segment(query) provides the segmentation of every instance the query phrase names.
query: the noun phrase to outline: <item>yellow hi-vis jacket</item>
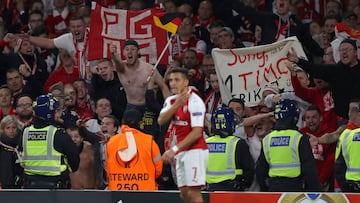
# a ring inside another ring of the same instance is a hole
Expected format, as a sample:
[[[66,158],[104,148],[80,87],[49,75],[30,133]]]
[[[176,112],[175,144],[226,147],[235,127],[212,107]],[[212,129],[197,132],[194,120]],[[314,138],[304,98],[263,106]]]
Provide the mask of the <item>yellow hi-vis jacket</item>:
[[[22,158],[21,165],[24,169],[24,173],[30,175],[55,176],[59,175],[67,169],[66,160],[61,153],[55,150],[54,145],[54,136],[57,130],[57,128],[51,125],[43,128],[37,129],[32,125],[24,129],[22,142],[23,146]],[[65,163],[62,163],[62,157]]]
[[[356,181],[360,181],[360,159],[358,158],[360,149],[360,130],[359,128],[348,132],[346,134],[342,134],[342,138],[341,151],[345,161],[347,168],[345,175],[345,179],[347,180]]]
[[[221,138],[220,136],[213,136],[205,140],[207,141],[209,152],[209,157],[207,170],[206,175],[206,182],[210,184],[215,183],[219,183],[226,180],[234,180],[237,175],[243,175],[243,169],[237,169],[235,160],[236,146],[239,140],[240,139],[233,136],[229,136],[225,138]]]
[[[301,172],[300,165],[299,150],[299,144],[302,134],[295,130],[274,130],[264,138],[262,142],[262,145],[265,157],[269,165],[269,177],[281,177],[294,178],[299,176]]]
[[[335,160],[339,157],[341,149],[342,149],[342,145],[343,143],[344,137],[348,136],[352,130],[350,129],[345,129],[341,134],[339,138],[338,143],[336,147],[335,158]]]

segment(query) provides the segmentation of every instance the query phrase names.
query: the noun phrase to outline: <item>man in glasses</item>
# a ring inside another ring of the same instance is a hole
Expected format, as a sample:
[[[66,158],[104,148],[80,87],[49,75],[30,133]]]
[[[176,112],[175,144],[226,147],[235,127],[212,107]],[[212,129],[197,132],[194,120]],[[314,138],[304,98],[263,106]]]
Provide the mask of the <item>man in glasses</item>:
[[[25,94],[22,94],[18,96],[15,106],[16,118],[18,122],[22,127],[23,128],[29,126],[32,122],[34,118],[32,105],[33,101],[31,97],[30,96]]]
[[[299,59],[294,49],[290,50],[288,54],[288,60],[296,64],[310,74],[313,78],[317,78],[322,79],[330,83],[333,93],[332,97],[333,97],[335,105],[335,111],[338,116],[347,119],[348,117],[348,107],[347,105],[351,99],[360,98],[360,84],[358,81],[360,77],[360,67],[359,62],[357,56],[357,45],[355,40],[350,39],[346,39],[341,42],[339,47],[340,61],[336,64],[313,64],[303,59]]]

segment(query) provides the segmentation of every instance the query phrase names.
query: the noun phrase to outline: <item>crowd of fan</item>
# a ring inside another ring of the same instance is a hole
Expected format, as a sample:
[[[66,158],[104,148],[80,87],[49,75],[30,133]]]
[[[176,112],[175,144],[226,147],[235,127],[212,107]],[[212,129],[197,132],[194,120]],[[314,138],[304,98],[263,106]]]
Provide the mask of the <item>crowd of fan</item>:
[[[316,63],[335,64],[330,43],[336,39],[334,27],[340,21],[353,29],[360,30],[360,0],[337,1],[333,0],[319,0],[321,8],[316,8],[302,0],[248,1],[172,0],[115,0],[112,5],[110,1],[96,1],[106,7],[136,11],[153,7],[163,8],[166,13],[183,12],[186,16],[178,29],[177,37],[172,40],[171,52],[173,59],[170,64],[157,67],[166,82],[166,71],[173,67],[181,66],[189,69],[190,81],[205,101],[208,117],[219,107],[229,106],[240,118],[235,134],[248,141],[250,152],[255,162],[259,155],[261,146],[260,140],[270,131],[274,122],[271,113],[274,103],[285,96],[278,88],[269,86],[262,91],[263,100],[255,107],[248,107],[240,100],[235,99],[226,104],[222,102],[219,88],[218,79],[211,54],[213,48],[229,49],[253,46],[272,43],[290,36],[297,36],[310,60]],[[91,21],[91,1],[53,0],[20,0],[16,1],[4,0],[0,3],[0,36],[5,39],[1,41],[0,68],[0,117],[4,119],[0,123],[1,143],[15,147],[17,138],[23,128],[31,123],[33,117],[32,110],[32,100],[42,94],[52,93],[60,102],[65,110],[77,112],[81,120],[81,126],[87,128],[84,137],[94,145],[95,152],[96,180],[91,188],[100,188],[103,180],[101,167],[104,159],[98,150],[102,149],[99,142],[118,132],[119,122],[126,107],[126,91],[121,84],[111,59],[103,59],[96,62],[96,67],[87,69],[91,75],[90,83],[86,78],[82,78],[70,53],[64,49],[48,49],[37,47],[27,40],[7,41],[6,33],[25,33],[46,38],[54,38],[68,32],[71,19],[80,15],[89,28]],[[299,127],[304,128],[303,132],[317,133],[320,123],[331,125],[326,132],[334,131],[342,118],[338,118],[334,110],[334,103],[331,97],[331,90],[324,80],[310,78],[302,69],[292,69],[289,64],[292,74],[292,82],[297,96],[308,102],[304,114],[304,123],[300,123]],[[155,86],[146,92],[147,104],[143,119],[143,130],[153,136],[163,151],[164,134],[168,128],[157,125],[157,116],[164,100]],[[314,153],[315,159],[324,161],[318,166],[321,181],[326,191],[331,191],[333,172],[329,166],[334,162],[334,145],[318,145]],[[306,90],[313,88],[323,89],[328,102],[319,107],[308,105],[317,104]],[[159,181],[162,189],[172,189],[176,186],[172,181],[170,170],[165,170]],[[11,175],[4,172],[9,170],[0,162],[0,181],[4,188],[6,178],[21,173],[15,167]],[[59,120],[63,123],[71,122],[72,114],[64,113],[65,117]],[[206,133],[211,135],[211,126],[208,118]],[[7,187],[16,187],[16,181],[14,177]],[[249,190],[255,191],[259,189],[255,181]],[[10,119],[9,115],[13,115],[16,121]],[[12,124],[14,130],[8,130]],[[321,114],[325,119],[321,120]]]

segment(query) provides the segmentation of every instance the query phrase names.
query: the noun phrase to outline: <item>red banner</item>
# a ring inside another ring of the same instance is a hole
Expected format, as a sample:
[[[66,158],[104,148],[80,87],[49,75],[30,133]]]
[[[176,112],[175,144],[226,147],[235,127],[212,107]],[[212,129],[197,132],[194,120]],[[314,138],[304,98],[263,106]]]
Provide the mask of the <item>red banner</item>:
[[[167,32],[164,30],[154,25],[153,17],[154,13],[161,12],[157,9],[150,9],[139,11],[132,11],[116,9],[109,9],[101,6],[93,2],[93,6],[91,14],[91,25],[89,37],[90,42],[89,45],[88,61],[104,58],[110,58],[111,56],[109,49],[110,45],[112,44],[116,45],[123,59],[124,59],[122,52],[123,44],[128,39],[133,39],[138,42],[142,59],[151,64],[155,64],[159,56],[166,45],[167,41]],[[169,54],[165,53],[164,57],[161,59],[160,64],[168,64],[168,58]]]

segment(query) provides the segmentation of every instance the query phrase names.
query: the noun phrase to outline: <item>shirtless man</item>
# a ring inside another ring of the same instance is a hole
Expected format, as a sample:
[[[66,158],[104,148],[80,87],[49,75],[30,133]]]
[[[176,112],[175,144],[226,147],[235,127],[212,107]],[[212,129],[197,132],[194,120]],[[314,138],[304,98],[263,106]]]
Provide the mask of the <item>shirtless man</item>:
[[[78,170],[76,172],[70,173],[71,187],[71,189],[96,189],[96,184],[95,186],[96,181],[94,161],[94,152],[91,144],[83,139],[83,138],[80,134],[78,128],[74,127],[75,128],[67,128],[66,131],[70,136],[73,141],[79,149],[80,153],[80,162]]]
[[[138,43],[132,39],[125,41],[123,51],[126,61],[122,61],[117,53],[115,46],[111,46],[112,57],[114,61],[117,72],[118,77],[125,90],[127,99],[127,105],[126,109],[131,109],[135,108],[144,114],[145,108],[145,95],[147,87],[152,87],[156,84],[158,85],[162,92],[164,99],[168,97],[170,93],[168,88],[164,82],[162,77],[156,69],[153,69],[152,65],[145,62],[139,60],[140,55]],[[148,82],[148,77],[150,78]]]

